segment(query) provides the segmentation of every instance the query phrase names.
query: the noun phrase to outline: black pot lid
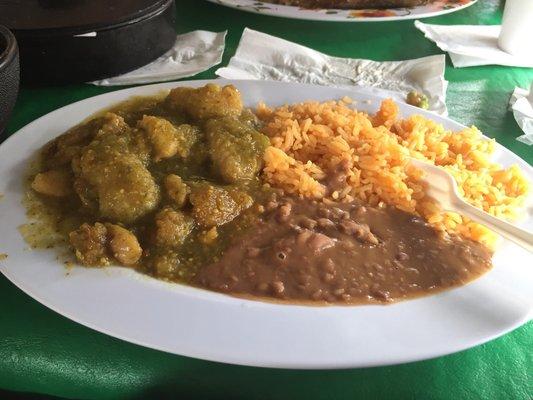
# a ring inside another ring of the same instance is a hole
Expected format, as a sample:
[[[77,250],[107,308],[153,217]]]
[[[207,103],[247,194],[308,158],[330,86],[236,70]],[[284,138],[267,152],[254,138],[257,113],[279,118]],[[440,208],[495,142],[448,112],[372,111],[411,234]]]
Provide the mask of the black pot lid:
[[[116,27],[125,24],[130,24],[142,19],[148,18],[154,13],[158,13],[162,7],[169,0],[0,0],[0,23],[20,33],[30,30],[52,30],[58,33],[63,30],[73,33],[94,31]]]

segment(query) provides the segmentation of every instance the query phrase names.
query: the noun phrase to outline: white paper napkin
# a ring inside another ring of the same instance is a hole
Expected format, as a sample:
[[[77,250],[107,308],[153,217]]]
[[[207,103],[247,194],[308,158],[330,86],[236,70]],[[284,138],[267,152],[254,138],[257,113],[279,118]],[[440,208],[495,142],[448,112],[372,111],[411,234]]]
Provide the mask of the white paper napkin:
[[[498,37],[501,29],[501,25],[436,25],[426,24],[419,21],[415,21],[415,26],[424,33],[425,37],[434,42],[442,50],[448,52],[455,67],[463,67],[495,64],[499,65],[523,67],[533,67],[533,54],[529,57],[522,57],[514,56],[505,52],[498,47]]]
[[[509,105],[518,124],[524,133],[525,134],[517,138],[517,140],[528,145],[533,145],[533,82],[529,92],[526,90],[519,87],[516,87],[511,97]]]
[[[226,31],[217,33],[206,31],[194,31],[182,35],[178,35],[174,46],[166,53],[151,63],[133,71],[119,76],[96,81],[90,83],[103,86],[123,85],[142,84],[146,83],[168,81],[178,79],[195,75],[208,69],[220,63],[224,52]]]
[[[250,79],[298,82],[335,86],[357,86],[359,91],[391,97],[398,101],[405,102],[407,93],[414,90],[425,94],[429,100],[429,109],[442,115],[448,115],[445,101],[447,82],[444,78],[445,59],[444,55],[431,56],[413,60],[386,62],[378,62],[369,60],[332,57],[311,49],[280,38],[246,28],[243,33],[236,53],[227,66],[216,71],[218,76],[230,79]]]

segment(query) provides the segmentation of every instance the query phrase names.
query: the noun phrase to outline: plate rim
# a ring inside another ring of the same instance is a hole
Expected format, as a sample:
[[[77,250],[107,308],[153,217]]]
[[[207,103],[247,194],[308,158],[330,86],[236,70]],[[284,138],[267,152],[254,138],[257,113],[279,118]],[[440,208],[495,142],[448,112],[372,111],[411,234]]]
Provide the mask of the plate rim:
[[[325,18],[327,14],[318,13],[316,18],[305,15],[292,15],[289,11],[279,10],[278,7],[289,7],[295,9],[294,13],[298,13],[298,7],[292,6],[281,5],[270,3],[275,9],[272,11],[258,10],[247,8],[248,6],[241,7],[232,0],[206,0],[212,3],[225,7],[255,14],[273,17],[320,22],[344,22],[348,23],[359,22],[380,22],[422,19],[440,16],[448,14],[465,9],[475,4],[479,0],[469,0],[469,2],[452,8],[426,12],[418,14],[397,15],[381,17],[362,17],[364,16],[353,17],[341,16]],[[408,8],[389,8],[383,10],[402,10]],[[249,2],[249,7],[256,0],[236,0]],[[326,9],[333,10],[343,13],[348,11],[341,9]],[[361,9],[360,11],[375,11],[375,9]],[[425,6],[417,6],[410,9],[420,8]]]
[[[0,272],[14,285],[26,295],[60,316],[81,325],[94,331],[131,344],[173,355],[205,361],[238,366],[294,370],[329,370],[360,369],[401,365],[436,359],[476,348],[504,336],[533,321],[533,314],[527,315],[505,329],[497,333],[476,341],[474,345],[468,344],[458,346],[452,351],[435,352],[430,356],[422,355],[411,357],[398,358],[391,362],[384,363],[376,362],[369,362],[354,366],[354,362],[339,363],[335,362],[329,363],[279,363],[279,364],[268,362],[259,363],[245,359],[221,360],[219,356],[206,354],[200,355],[196,352],[191,352],[187,354],[177,353],[163,346],[156,345],[114,333],[106,328],[100,327],[96,324],[84,321],[69,313],[60,310],[41,297],[34,294],[30,295],[18,281],[5,274],[0,265]],[[200,288],[193,289],[208,292],[208,290]],[[180,283],[173,284],[186,287],[188,286]],[[371,305],[376,308],[380,305]],[[122,267],[109,267],[113,269]],[[156,278],[147,277],[152,280]],[[225,296],[218,293],[216,295]]]

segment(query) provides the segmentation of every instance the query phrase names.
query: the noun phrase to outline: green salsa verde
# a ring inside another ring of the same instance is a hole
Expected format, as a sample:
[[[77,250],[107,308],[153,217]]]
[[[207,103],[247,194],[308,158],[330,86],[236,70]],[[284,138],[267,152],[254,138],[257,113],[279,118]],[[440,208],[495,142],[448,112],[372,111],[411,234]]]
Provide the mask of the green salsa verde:
[[[198,266],[216,261],[230,241],[247,229],[264,209],[262,205],[274,191],[259,180],[264,149],[269,145],[269,139],[258,131],[258,122],[251,111],[244,109],[238,91],[232,86],[208,85],[199,89],[177,88],[164,95],[132,99],[113,107],[68,131],[45,146],[40,155],[37,171],[32,174],[28,205],[32,216],[45,221],[48,231],[53,230],[57,242],[69,242],[79,263],[96,267],[112,264],[122,264],[163,279],[187,282],[193,278]],[[25,227],[25,237],[34,239],[32,244],[50,246],[49,242],[35,240],[39,237],[31,228],[42,230],[43,223]]]

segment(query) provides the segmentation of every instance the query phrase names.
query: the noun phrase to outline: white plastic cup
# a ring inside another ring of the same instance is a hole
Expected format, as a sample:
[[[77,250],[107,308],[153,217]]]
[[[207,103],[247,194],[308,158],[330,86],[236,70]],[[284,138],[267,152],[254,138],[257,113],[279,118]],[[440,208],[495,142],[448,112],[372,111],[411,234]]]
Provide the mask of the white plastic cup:
[[[505,6],[503,15],[502,26],[498,42],[499,47],[504,51],[510,54],[518,56],[525,56],[529,58],[533,58],[533,0],[507,0]]]

